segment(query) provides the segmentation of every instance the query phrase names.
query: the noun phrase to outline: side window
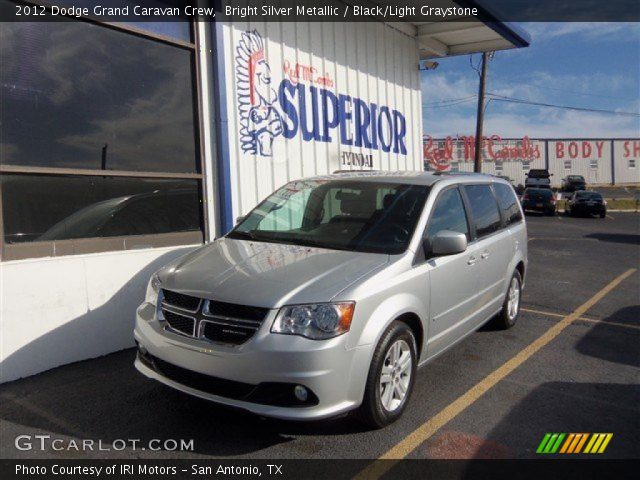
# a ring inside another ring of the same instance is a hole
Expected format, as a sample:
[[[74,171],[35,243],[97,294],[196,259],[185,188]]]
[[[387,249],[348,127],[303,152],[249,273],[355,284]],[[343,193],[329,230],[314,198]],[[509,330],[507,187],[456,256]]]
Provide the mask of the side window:
[[[515,223],[523,219],[522,217],[520,209],[518,205],[518,201],[513,188],[508,185],[500,183],[495,183],[494,186],[499,205],[505,217],[507,225]]]
[[[451,188],[440,195],[436,202],[430,219],[428,224],[426,233],[427,237],[431,237],[444,229],[466,234],[469,238],[469,230],[463,202],[458,188]]]
[[[489,185],[465,185],[464,188],[469,200],[472,215],[475,225],[478,238],[488,235],[500,229],[501,223],[501,219],[496,200]]]

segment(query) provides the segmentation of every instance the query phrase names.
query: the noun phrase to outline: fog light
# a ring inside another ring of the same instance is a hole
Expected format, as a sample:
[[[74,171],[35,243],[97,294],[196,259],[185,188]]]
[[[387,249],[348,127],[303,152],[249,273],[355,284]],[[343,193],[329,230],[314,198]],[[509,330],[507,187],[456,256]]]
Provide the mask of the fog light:
[[[294,394],[297,400],[301,402],[305,402],[308,398],[308,393],[307,389],[303,386],[297,384],[294,388]]]

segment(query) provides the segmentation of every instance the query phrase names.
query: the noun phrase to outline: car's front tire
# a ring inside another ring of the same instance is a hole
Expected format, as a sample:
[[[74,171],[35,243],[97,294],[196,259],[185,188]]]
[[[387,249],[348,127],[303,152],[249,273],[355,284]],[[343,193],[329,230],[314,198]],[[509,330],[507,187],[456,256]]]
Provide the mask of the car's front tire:
[[[394,321],[383,334],[374,352],[368,375],[363,401],[357,412],[359,419],[364,423],[373,428],[381,428],[397,420],[405,409],[411,394],[416,375],[417,357],[417,348],[414,334],[408,325],[401,321]]]
[[[493,323],[497,328],[504,329],[509,329],[515,325],[519,316],[522,293],[522,278],[519,271],[515,270],[510,281],[506,296],[503,305],[501,312],[494,319]]]

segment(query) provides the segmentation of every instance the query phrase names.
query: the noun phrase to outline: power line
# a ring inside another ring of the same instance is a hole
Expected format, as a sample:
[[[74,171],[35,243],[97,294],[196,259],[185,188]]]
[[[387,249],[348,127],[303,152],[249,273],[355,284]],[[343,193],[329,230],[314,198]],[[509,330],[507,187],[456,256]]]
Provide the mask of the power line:
[[[422,104],[423,108],[439,108],[450,107],[459,105],[475,101],[476,96],[473,97],[465,99],[463,99],[453,103],[439,104],[432,105],[428,105]]]
[[[501,95],[493,93],[488,93],[488,95],[492,97],[493,100],[513,103],[530,105],[553,108],[565,109],[570,110],[612,114],[624,116],[640,117],[640,113],[591,108],[574,106],[553,104],[541,102],[537,102],[511,97]]]
[[[476,95],[470,95],[470,96],[454,98],[439,100],[440,101],[427,102],[423,102],[422,105],[424,106],[445,104],[453,102],[464,101],[476,98],[478,96]]]

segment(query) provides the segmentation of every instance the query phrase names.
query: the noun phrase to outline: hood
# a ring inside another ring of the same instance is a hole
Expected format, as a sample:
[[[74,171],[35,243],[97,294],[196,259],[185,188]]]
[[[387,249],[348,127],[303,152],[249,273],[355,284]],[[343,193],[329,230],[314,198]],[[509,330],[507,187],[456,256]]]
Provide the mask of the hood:
[[[389,255],[383,254],[352,252],[300,246],[221,238],[210,244],[194,251],[172,263],[159,272],[163,288],[195,296],[225,302],[270,308],[276,308],[286,304],[308,303],[329,301],[341,291],[368,273],[389,262]]]

